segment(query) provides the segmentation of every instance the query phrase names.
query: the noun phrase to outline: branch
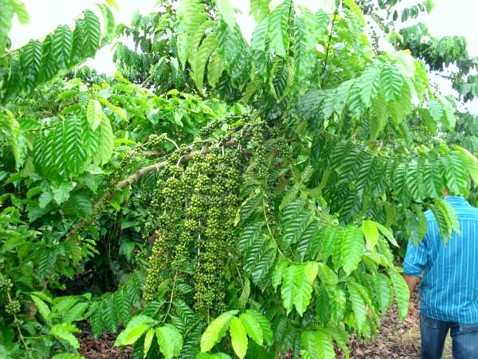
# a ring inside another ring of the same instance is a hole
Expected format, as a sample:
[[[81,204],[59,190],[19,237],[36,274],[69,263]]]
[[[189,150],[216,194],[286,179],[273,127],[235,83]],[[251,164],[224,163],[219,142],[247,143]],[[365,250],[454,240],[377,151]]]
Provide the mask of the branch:
[[[131,186],[144,176],[152,172],[161,170],[167,163],[167,161],[161,161],[140,169],[125,179],[119,182],[113,187],[108,190],[93,206],[90,216],[81,219],[73,226],[67,235],[67,238],[77,236],[80,230],[85,224],[89,220],[97,215],[108,201],[113,197],[116,192],[128,186]],[[210,147],[206,145],[199,150],[194,150],[184,155],[179,159],[178,164],[192,159],[198,153],[204,154],[210,152]],[[233,137],[220,145],[228,147],[236,143],[235,139]],[[231,131],[234,133],[238,131],[240,127]],[[246,156],[248,155],[248,151],[244,151]]]
[[[160,162],[143,168],[137,171],[125,179],[117,183],[113,190],[116,192],[116,191],[133,184],[139,180],[142,177],[154,171],[158,171],[163,168],[166,164],[166,162]]]
[[[325,76],[328,64],[330,49],[336,21],[339,12],[338,11],[338,4],[333,14],[333,18],[329,35],[327,44],[326,53],[322,69],[320,75],[321,80],[323,81],[322,84],[325,82]]]
[[[155,151],[142,151],[140,154],[145,157],[161,157],[166,155],[166,153],[165,152]]]
[[[125,179],[117,183],[114,187],[109,190],[95,203],[89,216],[78,221],[72,228],[66,236],[69,238],[76,236],[88,220],[96,216],[104,206],[114,195],[118,191],[137,182],[142,177],[152,172],[161,170],[167,163],[167,161],[162,161],[140,169]],[[211,151],[207,146],[198,151],[193,151],[181,157],[179,163],[190,160],[193,158],[196,153],[207,153]],[[232,138],[224,144],[224,146],[229,146],[235,142]]]

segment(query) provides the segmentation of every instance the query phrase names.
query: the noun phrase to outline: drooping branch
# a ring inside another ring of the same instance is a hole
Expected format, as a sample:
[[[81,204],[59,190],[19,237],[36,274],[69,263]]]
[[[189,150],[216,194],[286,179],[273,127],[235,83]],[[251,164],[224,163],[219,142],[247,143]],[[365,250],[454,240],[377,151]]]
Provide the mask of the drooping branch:
[[[327,43],[325,59],[324,60],[320,76],[320,77],[324,83],[325,81],[325,77],[327,69],[329,58],[331,43],[333,35],[335,30],[335,26],[339,11],[338,4],[334,12],[334,13]]]
[[[155,171],[159,171],[165,166],[167,162],[163,161],[151,165],[140,169],[125,179],[119,182],[105,193],[103,195],[93,206],[91,214],[87,217],[80,220],[74,225],[70,231],[67,236],[72,237],[77,236],[80,230],[90,218],[94,218],[100,211],[109,200],[113,197],[116,192],[128,186],[131,186],[144,176]]]
[[[138,170],[125,179],[119,182],[105,193],[103,195],[93,206],[91,214],[87,217],[80,220],[75,224],[67,235],[70,238],[78,235],[80,230],[90,219],[95,217],[109,200],[113,197],[116,192],[126,187],[134,184],[144,176],[155,171],[159,171],[165,167],[168,161],[161,161],[163,162],[158,162]],[[202,153],[202,154],[210,152],[210,146],[206,146],[198,150],[194,150],[184,155],[179,159],[178,163],[189,161],[198,153]],[[221,145],[228,147],[237,142],[233,139],[231,139]]]
[[[166,164],[166,162],[159,162],[161,163],[156,163],[146,167],[142,168],[131,175],[125,179],[117,183],[117,184],[114,188],[115,192],[127,186],[131,185],[135,183],[142,177],[152,172],[161,170]]]

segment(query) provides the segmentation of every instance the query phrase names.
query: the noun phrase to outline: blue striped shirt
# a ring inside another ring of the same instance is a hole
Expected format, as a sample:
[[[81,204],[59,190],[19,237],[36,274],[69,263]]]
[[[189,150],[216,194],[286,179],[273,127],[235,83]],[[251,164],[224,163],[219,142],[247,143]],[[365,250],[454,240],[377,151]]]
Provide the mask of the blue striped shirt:
[[[420,287],[421,306],[420,310],[426,316],[436,320],[466,324],[478,324],[478,210],[461,197],[454,196],[444,198],[455,210],[460,224],[460,235],[454,232],[445,247],[440,236],[437,222],[431,211],[425,212],[428,223],[428,231],[419,246],[415,246],[409,241],[404,263],[404,273],[411,276],[417,276],[424,272]]]

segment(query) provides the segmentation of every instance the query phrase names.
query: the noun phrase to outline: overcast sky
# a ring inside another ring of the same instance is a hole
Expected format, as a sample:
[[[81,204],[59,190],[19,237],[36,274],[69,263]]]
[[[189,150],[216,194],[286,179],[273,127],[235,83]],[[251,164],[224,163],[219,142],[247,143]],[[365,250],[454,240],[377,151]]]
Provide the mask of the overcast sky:
[[[40,39],[52,31],[60,24],[74,25],[73,19],[81,14],[84,9],[95,9],[98,1],[92,0],[75,1],[71,0],[23,0],[30,16],[30,23],[26,25],[20,25],[15,21],[10,34],[13,48],[19,47],[27,43],[30,38]],[[476,15],[478,11],[478,1],[468,0],[434,0],[435,6],[431,14],[423,17],[422,20],[426,22],[432,35],[438,37],[449,35],[462,35],[467,39],[468,49],[471,56],[478,56],[478,42],[476,20]],[[114,13],[116,21],[128,24],[136,11],[148,14],[161,1],[155,0],[115,0],[120,10]],[[87,62],[101,72],[113,73],[114,69],[111,59],[111,51],[107,47],[99,52],[94,60]],[[329,8],[335,0],[295,0],[295,4],[306,5],[316,9],[322,7]],[[247,0],[231,0],[236,7],[241,7],[250,2]],[[240,21],[249,29],[254,28],[247,25],[249,21],[245,15]],[[478,101],[474,101],[476,105],[472,107],[474,112],[478,113]],[[248,11],[246,7],[243,11],[246,15]],[[272,0],[273,3],[281,0]]]

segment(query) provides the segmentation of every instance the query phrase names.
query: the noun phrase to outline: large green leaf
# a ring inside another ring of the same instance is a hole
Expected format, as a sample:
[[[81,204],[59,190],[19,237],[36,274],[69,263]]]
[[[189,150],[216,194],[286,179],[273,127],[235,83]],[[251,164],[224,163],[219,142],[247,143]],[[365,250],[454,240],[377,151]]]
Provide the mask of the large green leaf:
[[[45,278],[50,275],[54,268],[58,258],[56,248],[48,247],[43,247],[39,252],[38,274],[41,278]]]
[[[234,9],[230,2],[230,0],[217,0],[216,3],[220,14],[229,27],[233,28],[236,24]]]
[[[434,198],[440,198],[442,190],[445,185],[441,173],[439,161],[428,159],[425,164],[423,175],[423,182],[424,192],[427,197]]]
[[[293,6],[291,0],[286,0],[272,11],[269,18],[269,42],[270,46],[279,56],[286,57],[286,52],[289,46],[289,20],[293,12]]]
[[[468,189],[468,176],[466,172],[465,165],[463,162],[463,157],[456,151],[451,151],[447,157],[443,156],[440,158],[442,167],[442,172],[445,178],[447,185],[448,190],[454,193],[466,193]]]
[[[442,119],[444,115],[444,110],[442,105],[438,100],[434,99],[430,99],[427,103],[427,107],[432,117],[437,123],[441,123]]]
[[[285,270],[289,265],[289,261],[288,261],[284,259],[280,259],[277,263],[272,273],[272,277],[271,279],[273,288],[275,289],[279,286],[282,281],[283,275]]]
[[[67,353],[59,353],[61,354],[56,354],[50,359],[84,359],[84,356],[80,355],[81,354]]]
[[[205,353],[211,350],[222,338],[226,334],[229,327],[230,322],[233,316],[239,312],[236,310],[232,310],[222,314],[211,322],[208,326],[204,332],[201,337],[201,352]]]
[[[191,32],[197,30],[197,27],[201,25],[206,18],[204,8],[204,6],[200,0],[186,0],[181,2],[177,12],[179,18],[187,27]]]
[[[37,40],[30,40],[25,46],[21,48],[20,61],[21,72],[25,88],[28,94],[36,87],[42,61],[43,52],[42,44]]]
[[[368,249],[371,250],[375,247],[378,242],[379,236],[378,228],[375,222],[370,220],[365,220],[362,224],[362,231],[365,238],[366,244]]]
[[[224,69],[224,63],[221,56],[220,56],[218,52],[212,52],[207,67],[207,79],[210,85],[212,86],[216,86],[219,80],[223,73]]]
[[[397,247],[399,247],[399,246],[396,240],[393,235],[393,233],[390,229],[379,223],[376,223],[377,226],[382,235],[384,235],[387,240],[393,245]]]
[[[104,4],[100,3],[96,5],[100,8],[103,16],[103,29],[102,31],[104,36],[101,42],[100,46],[102,46],[107,43],[108,43],[117,36],[115,29],[115,25],[114,16],[109,6]],[[114,0],[106,0],[113,3],[114,5]],[[115,7],[113,4],[111,7]]]
[[[44,177],[54,182],[60,182],[64,181],[70,177],[81,173],[88,159],[87,147],[84,142],[85,130],[88,130],[85,119],[78,117],[73,117],[68,119],[63,119],[55,123],[53,130],[45,137],[39,136],[35,145],[36,146],[34,159],[36,165]]]
[[[240,318],[243,323],[250,338],[254,340],[257,344],[263,345],[259,343],[262,342],[261,338],[267,345],[271,345],[273,341],[273,332],[270,323],[266,317],[261,313],[256,310],[250,309],[241,314]],[[260,334],[256,324],[259,324],[260,328]]]
[[[362,230],[354,226],[350,226],[341,231],[342,235],[334,243],[334,264],[339,267],[342,267],[347,275],[351,274],[358,266],[364,252],[364,240]]]
[[[76,349],[79,349],[80,345],[78,339],[71,333],[80,333],[81,331],[74,324],[70,323],[62,323],[53,325],[51,329],[49,334],[54,336],[66,342]]]
[[[0,144],[5,143],[10,146],[15,159],[18,161],[19,152],[18,146],[18,142],[20,131],[20,126],[14,116],[12,112],[5,108],[0,107]]]
[[[264,337],[262,328],[259,322],[258,323],[254,316],[249,313],[245,312],[240,315],[239,319],[241,320],[244,327],[247,333],[247,335],[259,345],[262,346],[264,341]]]
[[[459,146],[455,147],[464,165],[465,170],[467,171],[475,184],[478,184],[478,159],[474,156],[468,151],[464,148]]]
[[[103,297],[101,304],[101,309],[103,322],[105,326],[109,331],[114,333],[117,331],[119,322],[118,317],[117,309],[114,300],[114,296],[109,293]]]
[[[418,159],[409,161],[407,169],[407,176],[406,183],[408,187],[409,191],[414,199],[420,200],[425,197],[424,183],[423,176],[425,172],[425,163],[423,159],[419,158]]]
[[[403,78],[399,70],[395,64],[391,63],[385,63],[381,71],[380,76],[380,87],[382,91],[386,101],[394,101],[399,100],[402,93],[402,88],[404,84]]]
[[[252,237],[253,241],[249,246],[244,253],[244,270],[251,275],[254,283],[261,286],[268,286],[270,279],[270,273],[273,267],[277,253],[277,247],[271,238],[265,234],[261,234],[256,232],[258,236]]]
[[[158,322],[148,316],[142,315],[137,315],[131,319],[126,327],[117,337],[115,341],[115,346],[121,346],[130,345],[136,343],[141,336],[150,328]]]
[[[183,346],[183,338],[181,334],[176,327],[170,324],[166,324],[166,325],[156,328],[156,335],[159,347],[161,352],[166,359],[170,359],[178,356]]]
[[[269,14],[269,0],[250,0],[250,15],[252,15],[257,22],[259,22]]]
[[[144,345],[143,356],[146,357],[147,357],[148,354],[153,342],[154,337],[156,333],[154,328],[150,328],[146,333],[144,341]]]
[[[306,209],[302,209],[298,208],[297,211],[292,214],[290,208],[286,208],[283,219],[281,225],[283,228],[283,236],[282,240],[286,246],[296,243],[300,239],[307,228],[313,219],[311,210]],[[294,205],[295,201],[291,204]]]
[[[98,100],[91,98],[88,103],[87,114],[87,118],[90,128],[94,131],[96,130],[101,123],[103,119],[103,115],[104,115],[102,107]]]
[[[339,279],[336,273],[327,265],[323,263],[318,263],[318,276],[323,285],[329,287],[334,288],[337,284]]]
[[[405,318],[408,312],[409,301],[410,297],[410,293],[407,284],[402,276],[394,269],[390,269],[386,272],[390,278],[392,282],[395,293],[395,297],[396,297],[399,315],[401,319]]]
[[[114,293],[113,297],[114,297],[113,301],[115,306],[118,318],[125,324],[129,319],[132,307],[132,299],[127,292],[125,288],[121,288]]]
[[[0,0],[0,57],[4,54],[8,41],[8,35],[10,31],[12,25],[12,21],[14,10],[11,0]]]
[[[101,307],[99,302],[93,302],[90,306],[89,312],[90,314],[89,322],[90,321],[92,332],[94,337],[97,338],[100,336],[103,331],[104,325],[102,315]]]
[[[83,168],[87,159],[87,153],[85,150],[83,142],[84,119],[80,117],[73,117],[62,123],[65,129],[63,137],[63,144],[62,148],[64,165],[68,174],[73,175],[79,174]]]
[[[194,358],[197,359],[230,359],[232,358],[228,355],[224,353],[211,353],[213,354],[207,353],[201,353]]]
[[[82,32],[82,47],[83,57],[86,58],[94,55],[98,49],[100,44],[100,40],[101,30],[100,22],[97,16],[90,10],[86,10],[84,13],[84,18]]]
[[[231,29],[223,22],[216,33],[217,38],[218,50],[223,59],[225,69],[231,73],[235,81],[239,81],[242,79],[248,79],[250,75],[247,58],[247,53],[248,49],[238,25]]]
[[[126,111],[122,108],[115,105],[114,105],[110,102],[104,98],[100,97],[98,97],[97,100],[101,102],[100,103],[107,107],[116,115],[121,119],[125,121],[128,121],[128,117]]]
[[[349,295],[349,301],[350,301],[354,316],[356,326],[361,332],[366,320],[366,305],[364,299],[358,290],[353,286],[350,285],[347,287]]]
[[[373,277],[374,289],[376,294],[377,300],[379,307],[379,309],[384,315],[391,304],[393,299],[391,289],[391,285],[389,280],[384,274],[376,272],[378,273],[373,273]]]
[[[334,92],[333,94],[334,98],[334,102],[333,109],[334,107],[334,112],[340,116],[342,115],[346,107],[352,86],[354,85],[355,81],[351,80],[347,80],[349,81],[342,82]]]
[[[113,153],[114,147],[114,136],[113,132],[109,118],[105,115],[103,115],[100,125],[96,131],[100,131],[100,140],[98,149],[93,161],[96,164],[106,164],[111,158]]]
[[[388,122],[389,113],[388,112],[387,104],[383,96],[379,94],[373,101],[373,108],[375,115],[371,120],[370,136],[372,140],[377,138],[385,128]]]
[[[230,323],[230,327],[229,329],[231,337],[231,341],[233,349],[236,355],[240,358],[244,358],[247,352],[248,344],[247,333],[245,327],[240,319],[236,318],[237,317],[232,317]]]
[[[42,59],[41,66],[38,79],[40,83],[44,83],[48,81],[54,77],[58,72],[59,68],[55,58],[54,57],[52,49],[53,40],[53,36],[50,34],[46,36],[46,37],[42,44]]]
[[[285,269],[282,282],[281,293],[284,307],[289,314],[294,306],[301,316],[305,312],[311,300],[313,287],[312,284],[318,273],[318,262],[310,262],[306,264],[296,265],[292,265]]]
[[[430,204],[429,207],[437,221],[438,228],[442,239],[445,245],[446,245],[451,236],[453,231],[460,232],[460,227],[456,212],[451,205],[444,201],[440,199],[436,199],[434,204]]]
[[[307,76],[307,72],[312,68],[313,64],[314,58],[311,54],[314,46],[313,37],[311,37],[309,32],[310,28],[309,22],[302,17],[297,17],[295,22],[294,35],[294,56],[296,68],[296,79],[299,80],[304,77]],[[305,15],[313,17],[309,9],[305,9]]]
[[[57,64],[59,69],[66,69],[68,68],[71,55],[73,37],[71,29],[66,25],[59,25],[56,29],[52,36],[51,51],[54,58]]]
[[[216,35],[212,34],[202,41],[194,56],[189,60],[193,71],[192,76],[198,89],[202,91],[206,66],[212,53],[217,45]]]
[[[49,306],[39,297],[35,295],[30,295],[30,296],[38,310],[39,313],[42,318],[46,323],[50,323],[50,314],[51,312]]]
[[[85,302],[75,304],[70,310],[64,314],[63,319],[64,322],[72,322],[84,319],[86,311],[87,311],[89,304]]]
[[[11,0],[11,4],[20,24],[24,25],[29,23],[29,15],[26,8],[25,4],[21,1],[19,0]]]
[[[301,344],[304,349],[303,356],[304,359],[335,359],[335,351],[330,337],[325,333],[321,331],[303,331],[301,334]]]
[[[250,46],[253,52],[253,57],[255,65],[261,75],[266,75],[267,69],[267,59],[266,54],[268,41],[269,31],[269,17],[266,17],[260,21],[254,30],[252,37]]]

